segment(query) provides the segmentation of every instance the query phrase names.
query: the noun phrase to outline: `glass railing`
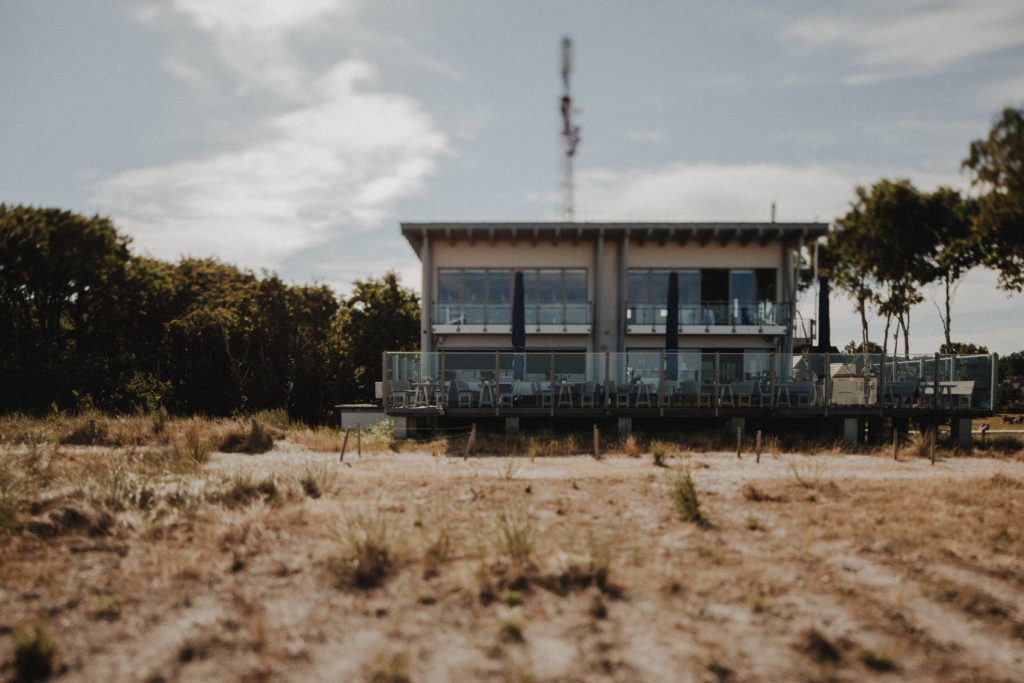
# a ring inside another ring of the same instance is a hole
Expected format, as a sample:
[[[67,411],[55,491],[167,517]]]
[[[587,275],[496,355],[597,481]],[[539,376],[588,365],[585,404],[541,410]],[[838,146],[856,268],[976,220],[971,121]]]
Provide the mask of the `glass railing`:
[[[793,409],[839,407],[890,407],[894,408],[991,409],[994,404],[993,357],[988,355],[885,358],[878,354],[789,354],[762,352],[714,353],[682,350],[677,352],[635,351],[624,353],[530,352],[486,352],[386,353],[386,406],[392,408],[433,406],[453,409],[484,408],[500,411],[515,408],[544,408],[554,411],[587,408],[672,408],[676,407]]]
[[[788,321],[788,304],[782,303],[765,302],[746,304],[737,302],[705,302],[698,304],[680,304],[678,311],[679,325],[786,325]],[[663,304],[646,304],[626,303],[626,320],[628,325],[665,325],[667,320],[667,307]]]
[[[512,304],[504,303],[476,304],[456,303],[439,303],[432,306],[431,320],[434,325],[510,325],[512,316]],[[554,303],[550,304],[530,304],[525,307],[525,321],[527,326],[548,325],[584,325],[591,324],[591,305],[587,303]]]

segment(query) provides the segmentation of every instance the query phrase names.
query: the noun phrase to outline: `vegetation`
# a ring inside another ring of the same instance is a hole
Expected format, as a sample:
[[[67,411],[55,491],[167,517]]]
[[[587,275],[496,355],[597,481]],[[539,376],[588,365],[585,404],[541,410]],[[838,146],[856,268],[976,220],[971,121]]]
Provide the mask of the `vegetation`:
[[[353,294],[341,299],[326,285],[288,285],[274,274],[257,275],[211,259],[184,258],[175,265],[131,254],[129,238],[119,233],[108,219],[85,217],[61,210],[0,206],[0,336],[0,412],[98,409],[126,412],[163,408],[173,413],[226,415],[280,407],[296,418],[319,423],[330,417],[330,407],[338,402],[366,400],[381,372],[379,350],[406,350],[418,347],[419,306],[416,294],[401,286],[395,274],[356,282]]]

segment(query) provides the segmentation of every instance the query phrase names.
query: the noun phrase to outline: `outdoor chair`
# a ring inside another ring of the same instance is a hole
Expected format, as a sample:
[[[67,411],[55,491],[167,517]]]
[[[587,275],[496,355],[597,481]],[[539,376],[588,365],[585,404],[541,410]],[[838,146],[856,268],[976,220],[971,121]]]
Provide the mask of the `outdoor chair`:
[[[388,402],[389,405],[407,407],[414,393],[409,387],[408,380],[393,380],[389,383]]]
[[[700,393],[699,386],[696,381],[680,381],[677,386],[674,396],[678,398],[681,405],[697,405]]]
[[[580,397],[580,407],[594,407],[595,404],[596,382],[585,382],[583,385]]]
[[[471,389],[465,381],[459,380],[455,381],[456,388],[454,393],[457,397],[459,407],[467,407],[471,408],[479,401],[480,392],[476,390]]]
[[[748,380],[734,382],[730,385],[733,397],[735,398],[737,405],[741,406],[745,405],[751,408],[753,398],[755,391],[759,391],[757,382]]]

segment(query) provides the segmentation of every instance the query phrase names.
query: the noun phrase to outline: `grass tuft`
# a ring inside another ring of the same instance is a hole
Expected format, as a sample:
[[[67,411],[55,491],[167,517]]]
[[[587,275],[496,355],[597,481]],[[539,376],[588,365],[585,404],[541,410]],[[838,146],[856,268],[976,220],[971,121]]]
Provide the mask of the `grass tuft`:
[[[696,487],[689,466],[680,472],[677,472],[669,482],[671,499],[673,504],[683,520],[705,525],[707,521],[700,509],[700,503]]]
[[[54,662],[56,654],[56,645],[47,628],[41,624],[36,624],[31,632],[16,631],[14,658],[15,680],[24,681],[39,681],[47,678],[54,672]]]
[[[256,454],[267,452],[273,448],[273,428],[264,427],[253,417],[248,430],[240,426],[234,430],[227,433],[221,441],[218,449],[222,452]]]
[[[357,517],[355,521],[349,524],[344,534],[344,538],[348,552],[342,557],[333,559],[329,564],[329,569],[334,574],[338,587],[365,589],[377,587],[384,583],[394,568],[394,553],[391,549],[387,521],[382,515],[372,518]]]

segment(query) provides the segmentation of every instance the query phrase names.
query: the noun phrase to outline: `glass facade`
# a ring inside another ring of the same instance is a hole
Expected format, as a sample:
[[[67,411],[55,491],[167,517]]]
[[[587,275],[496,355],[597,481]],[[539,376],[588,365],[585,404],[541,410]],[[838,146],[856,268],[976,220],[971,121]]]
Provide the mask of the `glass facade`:
[[[775,269],[703,269],[678,271],[679,299],[678,321],[680,325],[748,325],[763,324],[784,325],[789,320],[785,313],[788,307],[775,301],[777,275]],[[664,325],[667,318],[667,303],[669,270],[653,269],[630,269],[627,273],[627,325]]]
[[[431,320],[436,324],[497,324],[510,325],[514,271],[510,269],[438,269],[438,296]],[[583,269],[523,269],[525,315],[527,325],[586,325],[591,321],[588,299],[587,271]]]

